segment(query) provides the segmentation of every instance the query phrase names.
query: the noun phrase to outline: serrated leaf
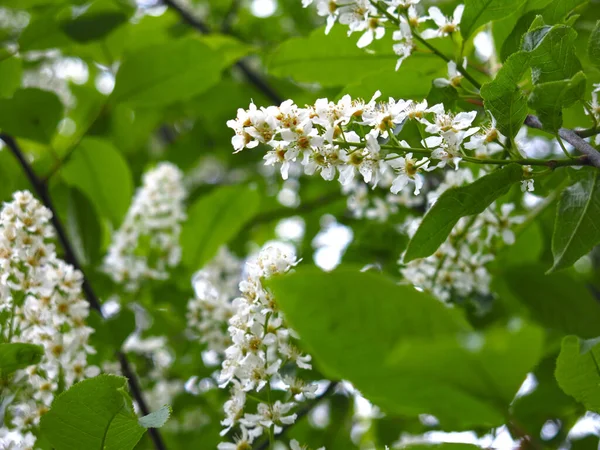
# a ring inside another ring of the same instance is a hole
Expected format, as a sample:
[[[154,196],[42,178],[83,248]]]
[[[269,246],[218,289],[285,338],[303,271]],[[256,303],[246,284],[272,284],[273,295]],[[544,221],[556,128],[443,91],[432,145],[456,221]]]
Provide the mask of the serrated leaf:
[[[564,190],[559,201],[552,240],[552,251],[554,258],[554,262],[550,272],[560,270],[571,266],[600,242],[600,172],[596,169],[582,169],[581,176],[576,183]]]
[[[218,82],[223,62],[222,57],[199,40],[190,38],[172,40],[163,44],[141,49],[125,58],[116,76],[115,87],[110,98],[114,103],[125,102],[137,107],[160,107],[179,101],[188,99],[205,91]]]
[[[528,68],[530,60],[530,54],[522,52],[517,52],[509,57],[499,72],[494,80],[483,85],[481,89],[481,95],[484,100],[485,107],[489,110],[496,120],[498,130],[507,137],[512,138],[517,134],[523,123],[527,115],[527,99],[521,90],[518,86],[519,82],[524,75]]]
[[[260,196],[256,190],[246,186],[226,186],[218,188],[213,192],[199,199],[190,207],[187,220],[182,229],[181,238],[182,252],[182,263],[192,270],[198,269],[215,255],[220,247],[225,244],[237,234],[257,212],[260,202]]]
[[[583,99],[585,92],[586,78],[583,72],[579,72],[570,79],[540,83],[535,86],[528,100],[529,106],[537,112],[538,117],[542,123],[544,129],[551,132],[556,132],[562,127],[563,119],[562,110],[571,106],[578,101]]]
[[[0,345],[0,375],[4,377],[20,369],[39,363],[44,354],[44,350],[43,346],[24,343],[4,343]]]
[[[591,62],[599,68],[600,68],[600,21],[597,21],[595,26],[590,36],[588,43],[588,55]]]
[[[460,25],[460,30],[464,39],[468,39],[479,27],[489,22],[502,19],[512,14],[524,4],[527,0],[465,0],[465,7]]]
[[[409,286],[400,286],[392,279],[379,274],[343,268],[327,273],[309,267],[297,267],[295,272],[270,279],[268,284],[291,327],[299,333],[302,342],[315,361],[315,365],[330,378],[348,380],[368,398],[386,411],[402,415],[433,414],[446,426],[459,429],[476,425],[503,423],[502,409],[507,407],[524,378],[540,357],[544,337],[539,328],[516,323],[508,330],[494,329],[483,335],[473,334],[458,309],[448,309],[432,297]]]
[[[60,175],[67,184],[76,187],[88,197],[96,207],[99,214],[111,221],[114,226],[118,226],[126,213],[133,193],[133,185],[132,176],[127,162],[119,152],[110,142],[96,138],[84,138],[75,150],[67,163],[60,171]]]
[[[324,86],[340,86],[358,82],[366,76],[386,70],[393,70],[398,57],[390,49],[387,53],[379,54],[373,54],[357,47],[355,41],[349,38],[344,30],[335,26],[328,35],[324,34],[323,29],[318,29],[314,31],[307,37],[289,39],[281,44],[276,48],[268,62],[268,69],[271,74],[280,77],[290,77],[299,82],[318,83]]]
[[[590,411],[600,412],[600,372],[598,366],[600,359],[600,338],[596,338],[588,340],[582,340],[575,336],[568,336],[563,339],[561,351],[557,360],[557,365],[555,374],[559,385],[564,392],[573,397],[584,405]]]
[[[171,407],[165,405],[158,410],[142,417],[138,421],[139,424],[145,428],[159,428],[163,426],[168,420],[172,412]]]
[[[50,142],[63,115],[63,105],[54,93],[33,88],[18,89],[11,99],[0,99],[0,129],[4,132],[14,136],[36,141],[45,144]]]
[[[416,232],[409,242],[404,258],[405,262],[420,258],[426,257],[434,253],[445,240],[461,217],[478,214],[484,211],[490,204],[509,190],[512,185],[522,179],[522,168],[514,163],[483,177],[468,185],[449,189],[443,193],[432,207],[428,210]]]

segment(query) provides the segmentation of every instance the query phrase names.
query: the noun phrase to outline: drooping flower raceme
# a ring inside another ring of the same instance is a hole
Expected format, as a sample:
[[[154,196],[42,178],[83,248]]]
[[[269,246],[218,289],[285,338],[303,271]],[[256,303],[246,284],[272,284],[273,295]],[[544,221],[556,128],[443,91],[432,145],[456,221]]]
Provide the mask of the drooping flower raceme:
[[[67,387],[88,376],[95,376],[100,370],[87,364],[87,355],[94,351],[88,344],[88,339],[93,330],[85,325],[89,307],[82,294],[82,274],[56,256],[53,243],[54,231],[50,222],[52,213],[26,191],[13,194],[13,201],[4,205],[0,214],[0,323],[3,342],[17,342],[43,345],[44,353],[40,363],[14,373],[0,389],[0,396],[7,402],[11,419],[8,433],[3,437],[4,429],[0,434],[3,442],[9,442],[9,448],[32,448],[36,438],[29,432],[38,425],[41,415],[48,410],[60,385]]]
[[[268,245],[260,251],[257,257],[246,264],[247,277],[239,285],[241,296],[234,300],[233,305],[235,313],[228,323],[232,344],[226,349],[220,377],[221,387],[231,386],[231,399],[225,403],[224,435],[233,427],[238,427],[242,433],[236,443],[249,444],[265,430],[272,429],[277,434],[283,426],[293,423],[296,418],[295,408],[297,400],[314,397],[317,386],[306,382],[293,373],[295,368],[311,369],[310,356],[303,354],[294,344],[295,333],[287,327],[283,313],[279,310],[271,292],[262,285],[263,280],[286,272],[297,263],[294,256],[277,246]],[[255,412],[246,412],[246,396],[248,392],[270,391],[272,385],[277,380],[285,385],[289,396],[287,400],[265,401],[258,404]],[[232,447],[230,443],[221,443],[218,449],[241,448],[243,447]],[[286,367],[286,376],[281,374],[282,367]]]
[[[174,164],[163,162],[143,176],[143,184],[138,190],[121,228],[116,232],[103,265],[105,272],[109,274],[115,282],[124,284],[127,291],[136,291],[143,280],[164,279],[168,276],[167,269],[179,263],[181,256],[179,238],[182,222],[185,218],[184,203],[186,193],[183,187],[183,174]]]

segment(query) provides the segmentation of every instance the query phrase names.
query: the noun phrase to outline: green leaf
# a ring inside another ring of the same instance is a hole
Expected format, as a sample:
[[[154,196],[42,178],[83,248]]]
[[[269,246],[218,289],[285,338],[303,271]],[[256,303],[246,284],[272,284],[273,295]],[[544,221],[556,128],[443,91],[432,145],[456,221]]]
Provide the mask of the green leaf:
[[[506,193],[512,185],[522,179],[522,168],[514,163],[483,177],[468,185],[449,189],[443,193],[432,207],[428,210],[415,234],[409,242],[404,258],[405,262],[420,258],[426,257],[434,253],[445,240],[461,217],[473,215],[481,213],[495,200]]]
[[[573,397],[584,405],[588,410],[600,412],[600,372],[598,369],[598,363],[600,360],[600,338],[586,340],[582,340],[575,336],[568,336],[563,339],[561,351],[557,360],[556,377],[559,385],[564,392]]]
[[[113,102],[126,102],[134,106],[143,107],[161,107],[182,100],[188,99],[205,91],[218,82],[223,64],[223,60],[220,55],[198,40],[191,38],[186,38],[147,48],[129,55],[123,62],[116,76],[115,87],[111,97]]]
[[[24,343],[4,343],[0,345],[0,375],[4,377],[16,371],[39,363],[44,354],[44,350],[43,346]]]
[[[552,132],[557,132],[560,127],[562,127],[563,119],[562,110],[573,105],[577,101],[582,100],[585,93],[586,79],[584,73],[580,71],[570,79],[540,83],[535,86],[528,100],[529,106],[536,111],[539,118],[545,130]]]
[[[50,142],[63,115],[63,105],[54,93],[33,88],[18,89],[11,99],[0,99],[0,130],[14,136],[24,138],[46,144]]]
[[[0,98],[7,98],[12,96],[21,84],[22,70],[22,60],[15,56],[0,61]]]
[[[545,26],[531,30],[523,36],[523,41],[522,46],[523,50],[531,55],[530,63],[532,71],[532,80],[534,84],[542,83],[567,79],[572,78],[577,72],[581,70],[581,65],[575,53],[575,46],[574,44],[577,34],[572,27],[563,25],[556,25],[552,27]]]
[[[552,24],[560,22],[567,18],[570,13],[577,8],[582,5],[588,3],[588,0],[554,0],[546,7],[545,7],[542,13],[546,22]]]
[[[289,39],[276,48],[268,62],[268,69],[271,74],[280,77],[290,77],[299,82],[318,83],[324,86],[340,86],[358,82],[366,76],[385,70],[393,71],[396,62],[398,58],[391,50],[382,54],[373,54],[357,47],[354,39],[349,39],[346,32],[340,27],[334,27],[329,34],[325,35],[322,28],[316,30],[307,37]]]
[[[575,334],[583,338],[591,338],[598,335],[598,323],[600,323],[600,305],[583,283],[564,273],[545,275],[542,265],[534,264],[514,267],[504,273],[503,278],[514,296],[530,311],[530,318],[548,328],[563,334]]]
[[[139,423],[133,411],[131,400],[126,392],[126,378],[112,375],[101,375],[94,378],[84,380],[76,384],[56,398],[52,404],[49,412],[42,416],[41,423],[41,431],[56,450],[132,450],[146,430]]]
[[[94,0],[84,8],[71,8],[71,18],[60,20],[60,27],[64,33],[74,40],[84,43],[96,40],[102,39],[119,26],[127,22],[130,14],[126,9],[111,0]]]
[[[527,115],[527,99],[519,87],[518,84],[528,69],[530,58],[529,54],[522,52],[518,52],[510,56],[498,73],[494,80],[483,85],[481,89],[481,95],[484,100],[484,104],[487,110],[489,110],[497,122],[497,127],[500,132],[509,138],[514,138],[521,127]]]
[[[524,378],[540,357],[543,343],[543,335],[537,327],[514,323],[508,330],[494,329],[484,335],[474,334],[457,309],[449,309],[433,298],[408,286],[401,286],[383,275],[346,269],[325,273],[312,268],[300,267],[293,273],[271,279],[268,284],[291,327],[298,332],[308,352],[314,357],[316,365],[330,378],[348,380],[368,398],[388,412],[402,415],[433,414],[444,424],[455,429],[473,426],[503,423],[503,408],[507,407]]]
[[[67,184],[76,187],[88,196],[100,214],[110,220],[114,226],[118,226],[126,213],[133,193],[133,185],[131,173],[127,163],[123,157],[113,145],[106,141],[96,138],[84,138],[76,149],[67,163],[60,171],[60,175]]]
[[[129,335],[135,331],[135,314],[130,308],[122,308],[117,315],[105,319],[101,317],[99,313],[95,311],[90,311],[87,322],[95,331],[90,338],[90,343],[100,354],[100,362],[104,359],[110,359],[114,357],[115,350],[120,349]]]
[[[590,36],[588,44],[588,55],[591,62],[599,68],[600,68],[600,19],[596,24]]]
[[[158,410],[140,418],[138,421],[139,424],[145,428],[159,428],[163,426],[168,420],[170,416],[172,411],[169,406],[163,406]]]
[[[468,39],[479,27],[489,22],[502,19],[512,14],[524,4],[526,0],[465,0],[465,7],[460,25],[460,30],[464,39]]]
[[[223,60],[223,67],[227,67],[248,54],[252,51],[252,47],[249,45],[231,36],[216,34],[212,34],[207,36],[202,37],[201,41],[218,54],[222,56]]]
[[[207,195],[198,199],[189,209],[188,218],[182,229],[181,238],[182,252],[182,262],[189,268],[195,270],[201,267],[215,255],[220,247],[236,236],[257,212],[260,204],[260,194],[255,190],[245,185],[219,187]]]
[[[552,251],[554,258],[554,263],[549,272],[560,270],[571,266],[600,242],[600,172],[596,169],[582,169],[581,176],[576,183],[564,190],[559,201],[552,240]]]

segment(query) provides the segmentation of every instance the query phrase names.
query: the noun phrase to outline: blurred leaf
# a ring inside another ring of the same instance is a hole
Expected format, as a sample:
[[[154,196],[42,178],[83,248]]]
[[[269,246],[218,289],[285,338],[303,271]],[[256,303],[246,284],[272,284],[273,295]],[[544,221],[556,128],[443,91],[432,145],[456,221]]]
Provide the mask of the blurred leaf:
[[[0,151],[0,181],[0,202],[7,201],[12,197],[13,192],[27,187],[28,183],[16,158],[5,148]]]
[[[0,99],[0,127],[2,131],[17,137],[25,138],[45,144],[49,144],[63,115],[63,105],[54,93],[33,88],[18,89],[11,99]]]
[[[368,75],[380,72],[384,69],[392,71],[398,57],[390,49],[387,53],[373,54],[357,47],[354,39],[349,39],[343,27],[334,27],[329,34],[325,35],[322,28],[317,29],[307,37],[293,38],[280,44],[270,57],[268,64],[269,73],[279,77],[290,77],[299,82],[318,83],[324,86],[340,86],[358,82]]]
[[[598,224],[600,220],[600,186],[598,170],[591,168],[584,168],[579,173],[580,177],[577,182],[563,191],[560,198],[556,216],[554,232],[552,238],[552,252],[554,256],[554,263],[549,272],[553,272],[569,267],[586,254],[596,245],[600,242],[600,228]]]
[[[223,67],[227,67],[248,54],[252,51],[252,47],[249,45],[231,36],[216,34],[211,34],[202,38],[201,41],[223,58]]]
[[[589,38],[588,47],[588,55],[591,62],[599,68],[600,68],[600,21],[598,21],[595,26]]]
[[[208,89],[218,82],[223,61],[221,56],[197,39],[187,38],[186,39],[174,40],[149,48],[145,48],[129,55],[123,62],[116,76],[115,85],[111,98],[113,102],[124,102],[141,107],[161,107],[177,101],[188,99]]]
[[[24,369],[31,365],[34,365],[39,363],[44,354],[44,348],[40,345],[36,345],[25,343],[2,343],[0,346],[0,376],[4,377],[20,369]]]
[[[13,56],[0,61],[0,98],[7,98],[12,96],[21,84],[22,70],[22,60],[15,56]]]
[[[468,39],[477,29],[488,22],[502,19],[512,14],[524,4],[526,0],[465,0],[465,7],[460,26],[461,33],[464,39]]]
[[[57,11],[53,14],[42,14],[34,16],[30,21],[28,25],[21,34],[18,41],[20,53],[35,50],[43,50],[55,48],[61,48],[68,47],[70,40],[68,36],[63,33],[59,26],[58,20],[54,15],[58,13]]]
[[[101,39],[107,35],[119,26],[127,22],[129,15],[125,8],[110,0],[94,0],[83,8],[70,8],[71,18],[60,20],[60,27],[70,38],[83,43],[96,40]]]
[[[580,71],[570,79],[541,83],[536,85],[529,98],[528,102],[530,107],[536,111],[541,122],[545,130],[556,133],[563,123],[562,112],[563,109],[571,106],[576,102],[583,99],[585,93],[586,79],[584,73]]]
[[[522,168],[514,163],[483,177],[468,185],[447,189],[427,212],[416,232],[409,242],[404,258],[404,263],[415,259],[426,257],[434,253],[445,240],[461,217],[478,214],[484,211],[493,201],[508,192],[511,186],[522,179]]]
[[[127,163],[119,152],[107,141],[101,139],[88,137],[83,139],[69,160],[60,170],[61,177],[70,185],[76,187],[86,194],[98,210],[100,214],[110,220],[114,226],[118,226],[126,213],[133,193],[133,185],[131,173]]]
[[[584,405],[588,410],[598,412],[600,411],[600,373],[598,369],[598,361],[600,361],[600,338],[586,340],[582,340],[575,336],[566,336],[562,342],[562,348],[557,361],[556,376],[559,385],[564,392],[573,397]]]
[[[236,236],[239,232],[258,211],[260,200],[260,196],[258,192],[250,187],[241,185],[219,187],[209,194],[198,199],[189,209],[187,221],[184,225],[181,233],[182,259],[183,264],[193,270],[199,269],[215,255],[220,247]]]
[[[515,297],[529,309],[531,319],[550,329],[558,331],[563,334],[575,334],[583,338],[591,338],[598,335],[598,323],[600,323],[600,304],[592,295],[583,283],[564,273],[545,275],[541,265],[527,265],[512,268],[504,274],[504,278]]]
[[[170,416],[172,411],[169,406],[163,406],[158,410],[142,417],[138,420],[139,424],[145,428],[159,428],[163,426],[168,420]]]

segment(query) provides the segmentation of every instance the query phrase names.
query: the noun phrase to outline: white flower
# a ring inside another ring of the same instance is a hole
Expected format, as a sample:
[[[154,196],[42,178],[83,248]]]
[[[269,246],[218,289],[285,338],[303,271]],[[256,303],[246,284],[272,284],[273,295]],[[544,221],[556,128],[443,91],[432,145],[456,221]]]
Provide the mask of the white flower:
[[[448,79],[440,78],[434,79],[434,85],[439,88],[443,88],[449,86],[456,87],[460,86],[463,77],[461,73],[457,69],[456,61],[449,61],[447,65],[448,67]],[[463,63],[463,68],[466,68],[467,60],[465,57]]]
[[[427,39],[446,36],[457,31],[461,20],[465,5],[461,4],[455,8],[452,18],[444,16],[438,7],[430,7],[428,11],[430,18],[434,21],[438,28],[437,29],[428,29],[423,31],[422,38]]]
[[[400,156],[393,154],[389,155],[392,159],[387,160],[388,164],[399,173],[394,180],[391,189],[392,193],[396,194],[402,190],[409,182],[413,182],[415,185],[414,195],[418,195],[423,185],[423,180],[419,175],[419,171],[427,169],[429,163],[429,159],[425,157],[418,161],[412,157],[412,153],[409,153],[404,156]]]

